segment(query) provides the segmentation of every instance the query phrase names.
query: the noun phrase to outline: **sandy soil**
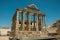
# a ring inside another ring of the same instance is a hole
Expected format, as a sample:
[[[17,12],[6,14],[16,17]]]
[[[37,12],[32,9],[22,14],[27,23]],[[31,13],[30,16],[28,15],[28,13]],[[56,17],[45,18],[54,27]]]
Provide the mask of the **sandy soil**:
[[[0,40],[9,40],[9,36],[0,36]]]

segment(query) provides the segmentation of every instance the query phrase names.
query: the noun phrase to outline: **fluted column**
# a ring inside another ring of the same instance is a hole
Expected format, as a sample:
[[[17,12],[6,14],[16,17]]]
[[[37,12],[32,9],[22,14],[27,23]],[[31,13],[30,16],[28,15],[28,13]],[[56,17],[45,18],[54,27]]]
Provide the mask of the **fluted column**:
[[[44,16],[44,21],[45,31],[46,33],[46,16]]]
[[[44,18],[41,14],[41,29],[43,32],[43,28],[42,28],[44,25]]]
[[[42,17],[43,16],[39,15],[39,24],[38,28],[39,26],[39,31],[41,31],[42,23]]]
[[[15,37],[18,37],[19,35],[18,31],[19,33],[18,21],[18,13],[19,13],[16,9],[16,14],[15,15],[16,19],[15,20],[16,22],[15,27],[16,25],[15,32]]]
[[[31,30],[30,27],[30,23],[29,12],[27,12],[27,23],[28,21],[27,25],[29,32]]]
[[[22,12],[22,25],[21,23],[22,27],[23,32],[24,30],[24,12]]]
[[[36,31],[38,31],[38,13],[36,13]]]
[[[37,30],[36,29],[35,22],[35,13],[34,16],[34,24],[33,31]]]
[[[17,22],[18,20],[18,11],[16,9],[16,15],[15,13],[16,19]]]

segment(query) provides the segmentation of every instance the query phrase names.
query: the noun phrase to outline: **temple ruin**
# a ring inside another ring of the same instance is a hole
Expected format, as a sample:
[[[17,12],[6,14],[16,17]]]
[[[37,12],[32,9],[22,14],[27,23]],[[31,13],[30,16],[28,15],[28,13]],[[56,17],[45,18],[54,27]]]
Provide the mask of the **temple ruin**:
[[[41,12],[40,11],[36,6],[37,5],[32,4],[30,5],[29,5],[25,8],[20,8],[16,9],[16,11],[12,19],[12,25],[11,32],[11,36],[16,37],[41,37],[44,36],[42,37],[47,36],[46,33],[47,35],[46,30],[46,15]],[[44,27],[45,27],[45,29],[41,28]]]

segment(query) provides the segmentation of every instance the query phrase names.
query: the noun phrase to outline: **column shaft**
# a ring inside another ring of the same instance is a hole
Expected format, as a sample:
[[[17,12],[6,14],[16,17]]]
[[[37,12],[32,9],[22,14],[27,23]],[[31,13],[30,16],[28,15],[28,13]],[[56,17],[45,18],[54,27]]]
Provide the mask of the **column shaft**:
[[[46,33],[46,17],[44,15],[44,21],[45,31]]]
[[[22,27],[23,32],[24,30],[24,12],[22,12],[22,25],[21,23]]]
[[[36,13],[36,31],[38,31],[38,13]]]
[[[27,25],[29,32],[30,30],[30,23],[29,12],[27,12],[27,23],[28,21]]]
[[[42,21],[42,16],[40,14],[40,30],[42,30],[42,29],[43,21],[42,23],[43,19]]]
[[[15,17],[16,17],[15,21],[16,21],[15,27],[16,25],[15,32],[15,37],[18,37],[19,35],[18,31],[19,33],[18,21],[18,11],[16,11]]]
[[[36,29],[35,22],[35,13],[34,16],[34,24],[33,31],[37,30]]]

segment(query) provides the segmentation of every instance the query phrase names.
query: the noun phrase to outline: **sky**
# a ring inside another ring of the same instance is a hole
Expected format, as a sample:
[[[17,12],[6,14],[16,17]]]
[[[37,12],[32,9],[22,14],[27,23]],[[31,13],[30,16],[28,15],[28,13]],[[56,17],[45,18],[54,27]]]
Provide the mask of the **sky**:
[[[29,5],[31,4],[35,4],[39,9],[39,10],[45,14],[46,14],[46,24],[49,25],[55,22],[55,21],[60,19],[60,0],[0,0],[0,26],[9,27],[11,27],[12,19],[13,16],[17,8],[25,8]]]

